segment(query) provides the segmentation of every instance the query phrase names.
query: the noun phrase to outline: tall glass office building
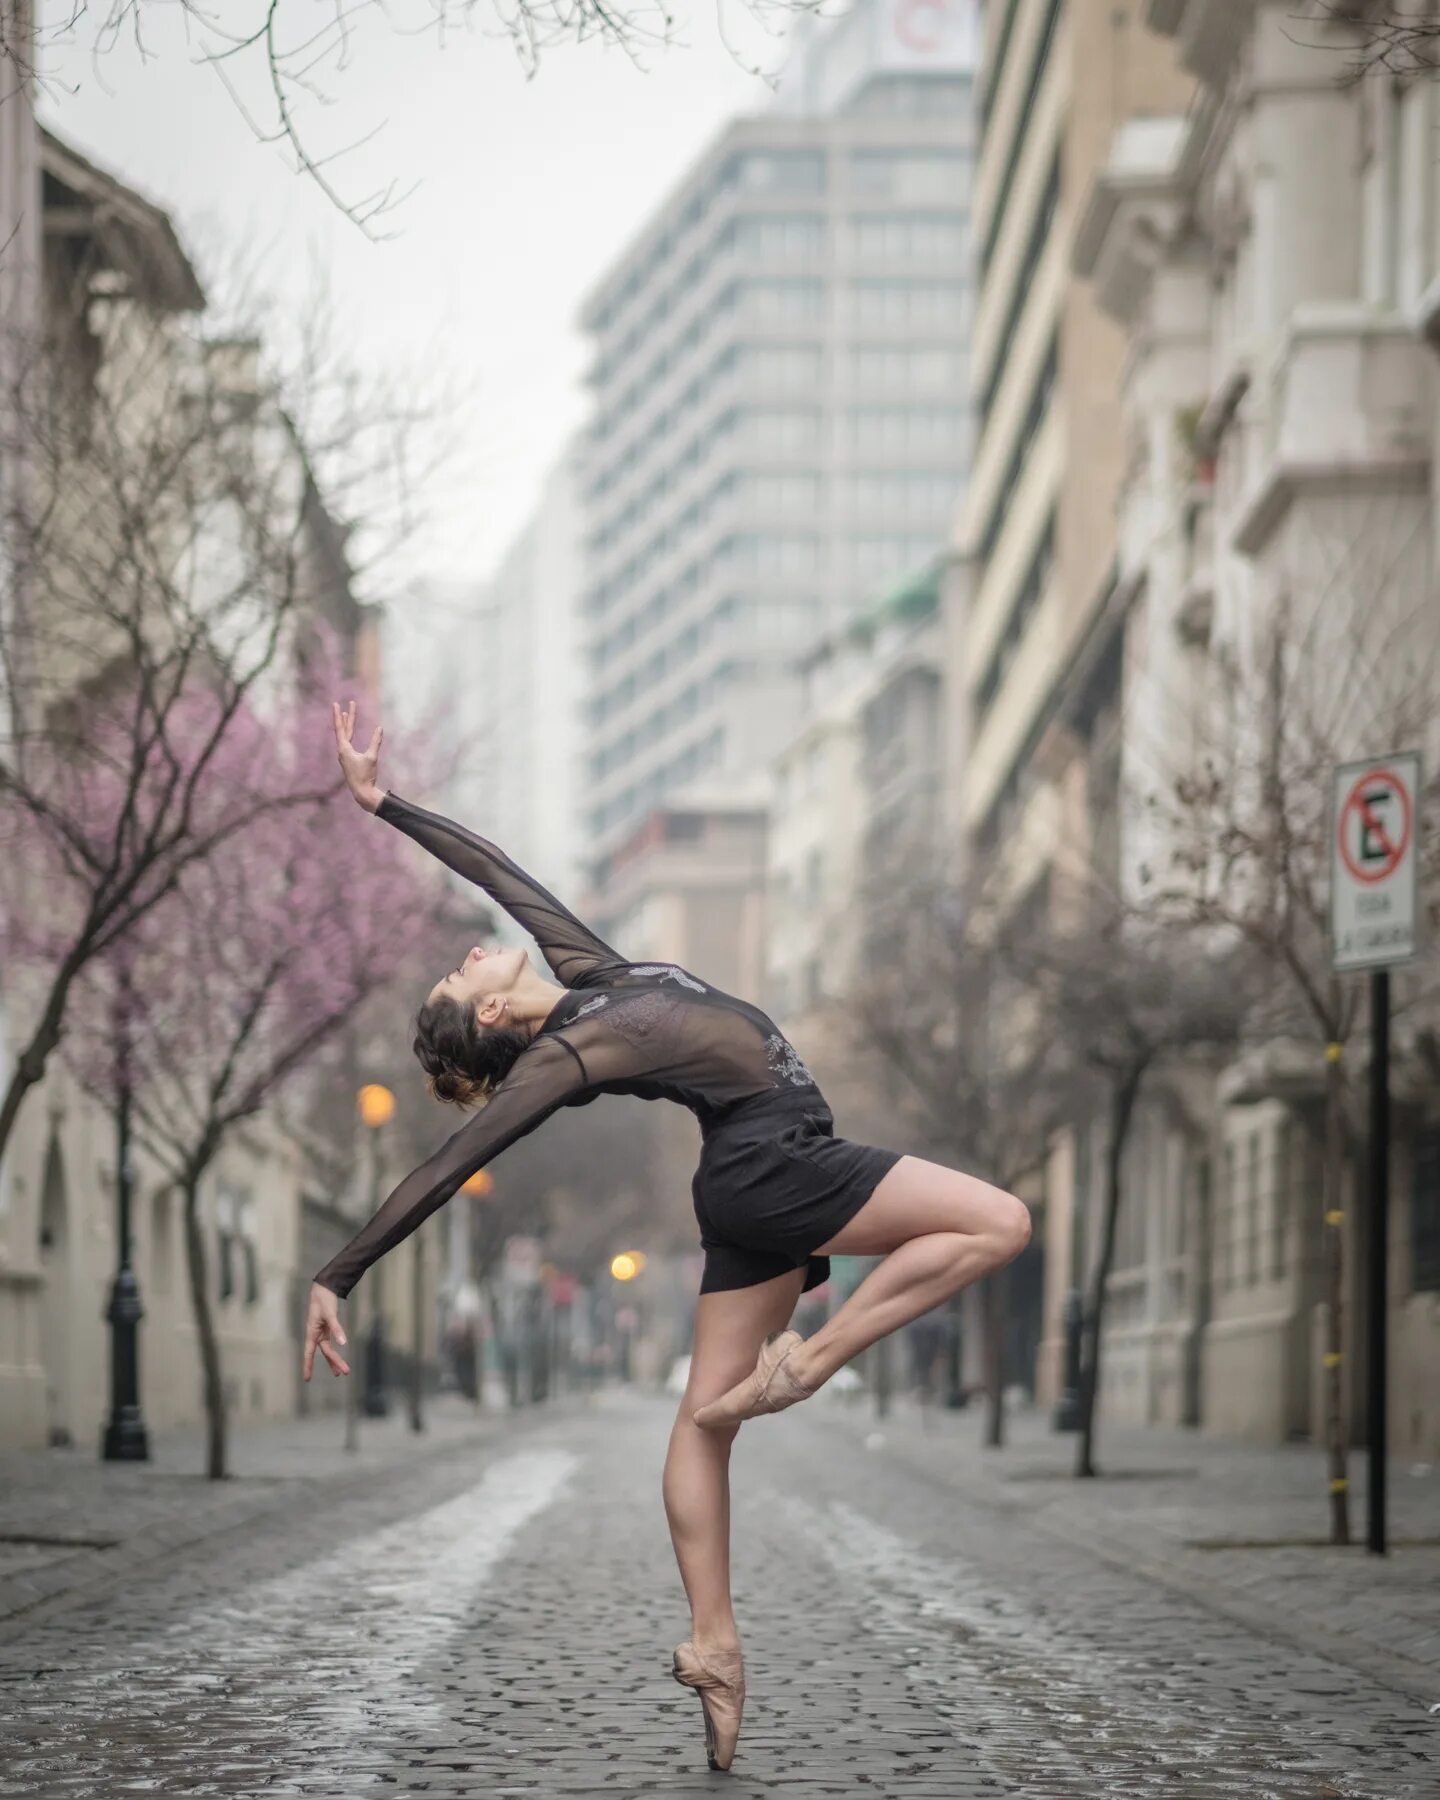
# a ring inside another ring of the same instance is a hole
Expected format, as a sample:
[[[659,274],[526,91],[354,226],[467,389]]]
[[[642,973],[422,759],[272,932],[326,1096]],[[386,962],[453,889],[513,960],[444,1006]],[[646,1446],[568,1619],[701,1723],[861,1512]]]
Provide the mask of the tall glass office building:
[[[972,312],[968,220],[973,151],[974,0],[866,0],[842,20],[820,23],[797,48],[770,111],[733,122],[694,166],[588,300],[582,322],[594,341],[592,422],[581,450],[587,705],[583,783],[592,871],[603,898],[608,860],[655,805],[764,798],[757,778],[793,724],[797,692],[792,660],[814,637],[940,552],[970,461],[966,347]]]

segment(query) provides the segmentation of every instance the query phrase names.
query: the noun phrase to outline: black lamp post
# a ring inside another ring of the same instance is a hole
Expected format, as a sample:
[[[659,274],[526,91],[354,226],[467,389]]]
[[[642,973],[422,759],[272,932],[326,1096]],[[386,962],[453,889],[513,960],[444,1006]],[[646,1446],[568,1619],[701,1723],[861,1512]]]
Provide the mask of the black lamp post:
[[[376,1261],[369,1272],[371,1284],[371,1322],[366,1344],[364,1410],[368,1417],[388,1416],[389,1402],[385,1381],[385,1326],[381,1262]],[[381,1201],[381,1166],[379,1133],[394,1113],[394,1095],[381,1084],[368,1084],[360,1089],[358,1099],[360,1116],[370,1135],[371,1213],[378,1211]]]
[[[105,1318],[111,1326],[111,1411],[102,1438],[102,1460],[139,1461],[149,1459],[148,1438],[139,1403],[139,1323],[144,1315],[137,1278],[131,1265],[133,1177],[131,1154],[132,1095],[128,1047],[130,990],[127,976],[122,971],[115,1014],[115,1039],[117,1063],[116,1162],[118,1261]]]

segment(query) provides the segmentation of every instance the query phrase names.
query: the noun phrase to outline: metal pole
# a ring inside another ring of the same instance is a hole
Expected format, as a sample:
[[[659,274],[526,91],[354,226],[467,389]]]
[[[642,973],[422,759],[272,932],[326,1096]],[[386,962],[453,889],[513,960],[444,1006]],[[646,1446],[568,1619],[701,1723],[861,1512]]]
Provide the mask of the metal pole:
[[[377,1260],[369,1271],[372,1311],[371,1326],[366,1349],[366,1374],[364,1410],[368,1417],[383,1417],[389,1414],[389,1401],[385,1383],[385,1329],[381,1261]],[[370,1126],[371,1157],[371,1201],[372,1215],[380,1206],[380,1164],[379,1127]]]
[[[116,1124],[118,1260],[106,1317],[111,1327],[111,1413],[102,1438],[102,1460],[137,1461],[149,1459],[148,1438],[140,1407],[138,1327],[144,1316],[138,1281],[131,1265],[133,1176],[132,1151],[132,1092],[128,1059],[129,1001],[128,981],[122,972],[115,1024],[115,1042],[119,1073]]]
[[[410,1424],[413,1431],[418,1433],[424,1430],[422,1398],[422,1360],[424,1343],[423,1316],[425,1291],[423,1234],[418,1231],[414,1234],[413,1278],[412,1364],[410,1390]]]
[[[1389,1146],[1389,969],[1378,969],[1371,973],[1370,1143],[1368,1313],[1368,1549],[1379,1556],[1386,1553],[1386,1504],[1388,1276]]]

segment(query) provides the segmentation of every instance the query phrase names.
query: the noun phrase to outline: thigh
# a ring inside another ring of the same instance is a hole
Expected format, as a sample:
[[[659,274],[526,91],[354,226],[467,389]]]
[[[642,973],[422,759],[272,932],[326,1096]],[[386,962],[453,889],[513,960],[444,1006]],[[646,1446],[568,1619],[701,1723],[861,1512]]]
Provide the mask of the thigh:
[[[807,1269],[803,1266],[747,1287],[709,1292],[698,1297],[687,1387],[682,1409],[683,1414],[721,1395],[752,1371],[765,1338],[783,1328],[789,1321],[802,1290]]]
[[[882,1178],[867,1201],[839,1232],[815,1249],[815,1254],[885,1255],[916,1236],[940,1232],[981,1235],[1018,1228],[1018,1215],[1026,1210],[1013,1195],[974,1176],[907,1154]]]

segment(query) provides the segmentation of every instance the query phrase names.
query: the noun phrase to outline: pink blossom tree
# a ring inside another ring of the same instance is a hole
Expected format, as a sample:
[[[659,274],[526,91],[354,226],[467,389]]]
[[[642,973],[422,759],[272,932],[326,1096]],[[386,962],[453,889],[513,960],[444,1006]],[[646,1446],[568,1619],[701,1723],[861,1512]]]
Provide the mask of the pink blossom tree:
[[[146,916],[88,967],[82,982],[93,1015],[113,1020],[113,1041],[98,1055],[91,1036],[67,1038],[66,1054],[84,1086],[108,1105],[127,1104],[137,1144],[153,1158],[183,1198],[189,1291],[201,1349],[208,1424],[208,1474],[217,1479],[227,1472],[224,1387],[200,1204],[205,1180],[229,1136],[315,1072],[367,1000],[386,989],[425,935],[428,909],[420,874],[399,836],[363,818],[338,783],[322,800],[312,797],[328,755],[329,725],[324,705],[306,703],[277,731],[248,713],[230,732],[203,785],[204,806],[218,818],[228,806],[245,822],[204,857],[186,865]]]

